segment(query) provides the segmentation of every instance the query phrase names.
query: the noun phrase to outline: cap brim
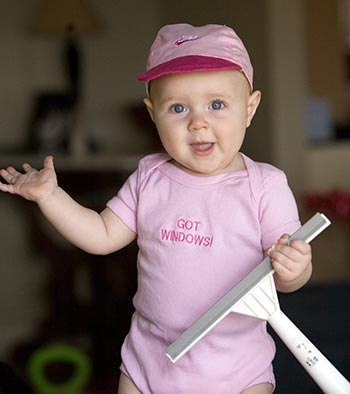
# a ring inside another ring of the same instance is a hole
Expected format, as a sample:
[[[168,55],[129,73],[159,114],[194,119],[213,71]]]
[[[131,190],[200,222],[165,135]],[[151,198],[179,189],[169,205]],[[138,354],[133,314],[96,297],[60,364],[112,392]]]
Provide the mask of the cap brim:
[[[212,57],[192,55],[190,56],[185,56],[177,58],[171,60],[151,68],[145,72],[138,75],[137,79],[141,81],[150,81],[165,75],[171,74],[191,72],[200,71],[216,71],[234,69],[242,71],[242,67],[228,60]]]

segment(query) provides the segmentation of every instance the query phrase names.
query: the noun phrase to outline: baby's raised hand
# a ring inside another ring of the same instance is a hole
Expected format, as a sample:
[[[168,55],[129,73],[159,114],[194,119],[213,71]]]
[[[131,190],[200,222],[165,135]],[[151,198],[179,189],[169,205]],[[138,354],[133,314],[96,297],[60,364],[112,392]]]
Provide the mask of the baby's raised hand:
[[[294,240],[288,243],[288,235],[283,235],[276,244],[271,247],[267,252],[267,255],[271,257],[272,261],[272,265],[275,271],[275,280],[277,289],[287,292],[296,290],[305,284],[311,276],[312,266],[311,260],[312,260],[311,248],[309,244],[300,240]]]
[[[23,164],[24,174],[9,166],[7,169],[1,169],[0,174],[7,183],[7,184],[0,182],[0,189],[1,191],[19,195],[26,199],[31,201],[40,202],[44,200],[53,193],[58,186],[56,173],[54,167],[52,156],[47,156],[44,160],[43,169],[39,170],[34,169],[27,163]]]

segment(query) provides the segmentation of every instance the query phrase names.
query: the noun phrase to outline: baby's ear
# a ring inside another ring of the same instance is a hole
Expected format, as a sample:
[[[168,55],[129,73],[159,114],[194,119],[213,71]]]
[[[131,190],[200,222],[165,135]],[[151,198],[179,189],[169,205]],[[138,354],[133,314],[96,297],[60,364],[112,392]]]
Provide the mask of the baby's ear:
[[[148,97],[147,97],[142,101],[144,101],[144,105],[145,104],[149,114],[153,122],[154,120],[154,113],[153,104],[150,98]]]
[[[250,94],[248,101],[247,108],[247,120],[246,127],[249,127],[257,109],[260,103],[261,99],[261,92],[257,90]]]

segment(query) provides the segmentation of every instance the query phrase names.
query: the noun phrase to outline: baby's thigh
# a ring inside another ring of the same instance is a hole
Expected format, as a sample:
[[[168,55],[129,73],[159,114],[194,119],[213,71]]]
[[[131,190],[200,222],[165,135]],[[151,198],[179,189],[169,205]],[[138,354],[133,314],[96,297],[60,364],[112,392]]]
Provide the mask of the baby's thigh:
[[[263,384],[258,384],[251,387],[243,391],[242,394],[272,394],[273,392],[273,386],[269,383],[261,383]]]
[[[141,394],[140,392],[133,383],[125,374],[121,373],[120,376],[117,394]]]

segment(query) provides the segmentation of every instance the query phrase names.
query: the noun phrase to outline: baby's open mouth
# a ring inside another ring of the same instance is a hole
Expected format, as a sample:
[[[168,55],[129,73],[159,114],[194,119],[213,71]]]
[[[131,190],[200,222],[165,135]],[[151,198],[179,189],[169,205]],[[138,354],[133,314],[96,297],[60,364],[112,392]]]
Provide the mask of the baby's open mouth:
[[[210,154],[212,151],[214,147],[214,143],[210,142],[198,142],[200,143],[195,143],[191,144],[191,149],[197,154],[201,155]]]

